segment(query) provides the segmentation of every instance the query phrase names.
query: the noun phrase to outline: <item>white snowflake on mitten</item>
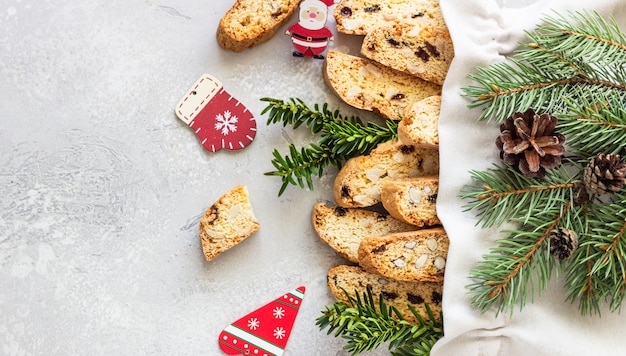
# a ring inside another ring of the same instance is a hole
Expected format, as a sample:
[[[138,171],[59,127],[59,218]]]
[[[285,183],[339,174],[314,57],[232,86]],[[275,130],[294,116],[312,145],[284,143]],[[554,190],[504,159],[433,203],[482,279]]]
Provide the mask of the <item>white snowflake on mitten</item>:
[[[232,115],[230,111],[226,110],[223,114],[221,113],[216,116],[216,120],[215,129],[217,130],[221,130],[221,133],[225,136],[229,134],[229,132],[234,132],[237,130],[237,126],[238,120],[237,116]]]

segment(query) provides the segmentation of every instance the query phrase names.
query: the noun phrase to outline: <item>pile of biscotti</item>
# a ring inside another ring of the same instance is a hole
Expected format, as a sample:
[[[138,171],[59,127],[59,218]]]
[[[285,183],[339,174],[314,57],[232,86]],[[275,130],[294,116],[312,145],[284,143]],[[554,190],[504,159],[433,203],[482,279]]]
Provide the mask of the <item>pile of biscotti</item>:
[[[334,14],[339,32],[363,36],[360,57],[329,50],[323,66],[326,83],[343,101],[356,108],[374,112],[385,119],[398,121],[398,138],[378,145],[369,154],[349,159],[338,173],[334,183],[334,202],[317,203],[313,208],[312,221],[319,238],[347,260],[346,264],[330,268],[328,275],[328,285],[334,296],[343,301],[370,289],[375,297],[382,294],[387,304],[395,306],[407,321],[416,321],[408,305],[428,319],[424,304],[428,303],[437,318],[441,309],[443,282],[449,241],[435,210],[439,181],[438,121],[441,102],[441,88],[454,54],[452,42],[440,10],[438,0],[344,0],[335,6]]]

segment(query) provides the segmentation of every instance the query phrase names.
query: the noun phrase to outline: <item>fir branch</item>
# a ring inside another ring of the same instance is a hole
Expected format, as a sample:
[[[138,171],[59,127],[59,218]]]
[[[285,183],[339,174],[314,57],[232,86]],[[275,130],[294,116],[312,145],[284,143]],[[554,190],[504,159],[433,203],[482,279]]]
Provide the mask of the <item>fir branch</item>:
[[[594,79],[576,77],[556,79],[536,72],[534,68],[512,59],[513,63],[517,64],[517,68],[507,63],[501,63],[495,64],[488,68],[478,68],[475,75],[471,74],[467,77],[483,85],[463,88],[464,95],[475,99],[468,106],[473,107],[486,106],[477,120],[501,122],[516,112],[523,112],[530,108],[534,108],[537,112],[549,112],[557,115],[568,112],[568,108],[564,99],[571,97],[573,92],[580,87],[585,87],[585,92],[594,92],[604,95],[609,95],[619,92],[619,98],[622,102],[626,100],[626,84],[615,83]]]
[[[289,147],[289,155],[282,155],[276,149],[273,153],[272,163],[276,170],[264,173],[264,175],[281,177],[282,183],[278,196],[282,195],[289,185],[295,185],[313,190],[312,176],[321,177],[325,169],[330,166],[340,168],[345,161],[355,156],[367,154],[380,143],[396,138],[398,122],[386,120],[384,126],[371,122],[364,123],[359,117],[353,116],[347,118],[341,115],[338,110],[330,111],[325,103],[321,107],[316,103],[312,111],[302,100],[291,98],[286,102],[281,100],[269,98],[261,98],[269,105],[261,112],[268,115],[267,125],[282,122],[283,126],[292,125],[294,129],[302,125],[310,128],[313,134],[321,134],[318,142],[299,149],[292,143]]]
[[[327,123],[322,131],[320,144],[330,147],[335,154],[340,155],[348,159],[355,156],[367,154],[380,143],[388,141],[397,138],[397,130],[398,122],[386,119],[384,127],[373,122],[369,122],[365,125],[359,121],[351,120],[333,121]]]
[[[310,147],[298,149],[295,145],[289,144],[289,155],[282,156],[278,150],[273,150],[273,156],[272,163],[276,170],[264,173],[267,176],[276,176],[281,177],[282,184],[279,191],[278,196],[282,195],[288,186],[292,185],[313,190],[313,176],[321,177],[325,168],[329,166],[333,166],[339,168],[342,164],[343,160],[328,147],[311,144]]]
[[[443,335],[442,315],[437,319],[427,304],[427,320],[409,306],[417,321],[415,324],[406,321],[394,306],[387,306],[381,293],[378,298],[378,303],[375,302],[372,292],[368,289],[362,296],[357,292],[355,298],[346,293],[349,302],[338,301],[323,311],[316,323],[322,330],[328,328],[327,334],[334,333],[334,337],[341,337],[347,341],[344,349],[355,355],[378,348],[382,343],[388,342],[391,355],[398,356],[429,355],[433,346]]]
[[[300,98],[290,98],[286,101],[273,98],[264,97],[259,100],[268,103],[266,107],[262,110],[261,115],[268,114],[267,125],[279,123],[283,123],[283,127],[290,126],[295,129],[304,124],[306,127],[310,128],[312,133],[315,134],[319,132],[330,122],[341,122],[346,121],[353,122],[358,125],[363,125],[361,119],[355,116],[347,117],[342,116],[339,110],[331,111],[326,102],[323,105],[315,104],[311,110]]]
[[[498,226],[509,221],[515,217],[524,224],[528,223],[530,218],[553,208],[564,204],[570,201],[574,195],[574,190],[581,182],[576,178],[571,176],[569,172],[562,168],[548,171],[546,177],[541,180],[526,178],[520,173],[508,166],[499,166],[494,164],[493,168],[483,171],[471,171],[473,183],[464,187],[460,198],[470,200],[464,207],[465,211],[476,211],[479,217],[478,223],[483,227]]]
[[[606,288],[602,287],[603,283],[591,273],[592,266],[592,262],[589,257],[594,253],[592,246],[587,244],[578,248],[567,265],[566,272],[566,286],[567,296],[566,300],[573,303],[578,300],[581,315],[601,314],[600,303],[606,299]],[[581,234],[580,238],[586,239],[586,234]]]
[[[614,20],[606,21],[597,13],[573,13],[570,19],[560,16],[544,18],[545,24],[540,26],[534,31],[526,33],[530,43],[515,53],[516,57],[510,58],[509,62],[497,63],[485,68],[478,68],[476,72],[468,77],[480,84],[464,88],[464,94],[474,100],[469,107],[487,106],[478,119],[501,121],[517,111],[522,112],[529,108],[559,114],[566,113],[572,108],[563,103],[562,99],[572,97],[579,99],[573,93],[574,89],[585,88],[585,93],[592,92],[608,95],[612,93],[618,95],[622,103],[626,98],[626,47],[624,36],[616,25]]]
[[[579,87],[577,97],[581,98],[579,105],[570,101],[569,105],[572,109],[571,114],[559,116],[559,132],[567,137],[567,143],[570,148],[579,155],[586,157],[592,156],[599,152],[620,154],[626,141],[626,107],[619,101],[619,97],[608,97],[595,92],[587,99]]]
[[[590,246],[593,252],[588,256],[586,261],[592,262],[590,274],[606,282],[610,290],[607,294],[611,296],[611,311],[618,309],[624,298],[624,285],[626,281],[626,195],[618,194],[615,202],[602,205],[592,211],[588,220],[590,227],[589,235],[583,246]]]
[[[614,18],[605,19],[597,12],[581,11],[583,12],[568,12],[566,16],[557,12],[544,17],[545,24],[539,27],[538,32],[542,32],[543,44],[558,51],[568,52],[571,58],[583,58],[588,62],[613,63],[619,65],[626,64],[626,39]]]
[[[468,286],[473,297],[471,305],[485,311],[495,305],[498,313],[507,310],[512,314],[516,304],[522,309],[530,295],[531,301],[536,293],[540,293],[546,288],[554,266],[554,260],[549,251],[549,233],[558,226],[569,227],[567,222],[577,219],[566,215],[580,213],[568,203],[561,207],[557,207],[543,213],[553,218],[530,217],[527,224],[523,225],[518,229],[509,231],[510,235],[506,238],[497,241],[497,246],[493,247],[476,268],[470,271],[470,277],[475,281]]]
[[[571,302],[578,300],[582,315],[601,314],[601,306],[604,302],[609,301],[609,311],[614,312],[619,310],[625,297],[626,278],[623,255],[626,243],[626,194],[617,194],[612,203],[604,204],[598,201],[589,206],[590,215],[585,220],[587,225],[582,230],[580,247],[567,267],[567,273],[566,288],[568,293],[567,300]]]
[[[502,121],[516,112],[532,108],[537,112],[547,112],[559,118],[558,132],[566,136],[568,149],[579,157],[564,160],[561,170],[549,171],[545,181],[526,179],[514,170],[506,167],[470,172],[473,178],[460,195],[469,201],[464,208],[476,212],[483,227],[499,226],[509,221],[518,228],[507,232],[510,236],[499,241],[470,274],[475,281],[469,287],[473,296],[473,305],[484,310],[496,305],[498,310],[512,310],[515,304],[523,306],[527,299],[535,295],[535,280],[542,291],[555,262],[549,257],[549,230],[558,226],[577,231],[580,246],[569,259],[558,264],[565,270],[567,301],[579,301],[582,315],[599,314],[604,303],[608,302],[611,313],[619,310],[626,296],[626,193],[600,199],[592,196],[589,202],[580,194],[583,166],[589,158],[601,153],[624,154],[626,135],[626,39],[613,18],[605,20],[598,13],[580,12],[545,17],[544,24],[527,33],[529,41],[507,61],[478,69],[470,76],[477,84],[464,89],[464,94],[473,100],[469,106],[484,108],[478,120]]]

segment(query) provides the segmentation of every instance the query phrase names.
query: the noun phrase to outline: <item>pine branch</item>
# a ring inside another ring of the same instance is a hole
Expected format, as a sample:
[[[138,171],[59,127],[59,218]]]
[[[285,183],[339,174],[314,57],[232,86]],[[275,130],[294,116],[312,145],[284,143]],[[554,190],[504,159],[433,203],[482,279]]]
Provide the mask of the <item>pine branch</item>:
[[[589,157],[599,152],[620,154],[623,150],[626,139],[626,109],[620,101],[620,97],[606,96],[596,93],[587,94],[587,99],[581,88],[578,88],[576,96],[580,98],[580,104],[570,102],[569,105],[572,109],[572,113],[560,116],[559,132],[568,137],[567,144],[574,152],[583,157]]]
[[[566,146],[578,157],[565,160],[561,169],[549,172],[544,180],[527,179],[509,167],[498,167],[485,171],[470,172],[473,179],[460,194],[469,201],[464,209],[475,211],[483,227],[499,226],[510,221],[517,228],[508,232],[509,236],[499,241],[470,274],[475,281],[470,286],[474,305],[484,310],[496,305],[498,311],[511,310],[518,303],[521,309],[527,299],[535,296],[535,282],[539,292],[543,290],[555,262],[549,255],[549,230],[558,226],[577,232],[580,246],[569,259],[560,263],[566,277],[567,301],[579,301],[582,315],[598,314],[607,301],[611,312],[619,311],[626,295],[626,193],[622,192],[610,197],[586,197],[583,182],[583,166],[590,158],[602,153],[625,154],[626,142],[626,39],[614,19],[605,20],[598,13],[578,12],[565,15],[556,14],[544,18],[544,24],[527,33],[529,41],[507,61],[478,69],[470,77],[478,84],[464,89],[464,94],[473,100],[469,107],[483,107],[479,119],[501,122],[514,113],[532,108],[537,112],[546,112],[559,118],[558,132],[566,136]]]
[[[464,207],[465,211],[476,211],[479,217],[478,223],[483,227],[498,226],[515,218],[525,224],[533,217],[546,211],[562,205],[570,201],[574,195],[574,190],[582,183],[565,169],[550,170],[542,181],[525,177],[520,173],[508,166],[499,166],[494,164],[493,168],[486,171],[471,171],[473,184],[465,186],[460,198],[471,200]]]
[[[568,52],[571,58],[585,58],[585,61],[593,63],[613,63],[617,65],[622,65],[626,63],[626,39],[614,18],[605,19],[597,12],[582,11],[584,12],[569,12],[567,17],[556,12],[551,16],[545,16],[544,20],[545,24],[538,29],[542,36],[542,45],[560,51]]]
[[[588,239],[583,246],[590,245],[594,253],[589,256],[588,260],[593,262],[590,273],[603,279],[610,283],[612,291],[612,299],[620,301],[616,304],[621,306],[621,302],[624,298],[623,290],[626,276],[626,195],[617,195],[617,201],[609,204],[603,204],[592,211],[589,217],[589,221],[590,229]],[[616,309],[613,305],[612,309]]]
[[[567,113],[571,107],[563,103],[562,99],[571,97],[578,99],[573,92],[577,88],[584,88],[586,92],[595,92],[606,95],[612,93],[619,96],[621,103],[626,99],[626,48],[624,36],[616,25],[614,20],[605,21],[598,13],[570,13],[570,19],[558,15],[544,18],[545,24],[540,26],[534,31],[526,33],[530,43],[516,53],[516,58],[510,58],[508,62],[494,64],[486,68],[478,68],[477,73],[468,76],[481,85],[464,88],[465,95],[474,99],[470,107],[487,106],[478,120],[494,120],[499,122],[517,111],[522,112],[529,108],[556,114]]]
[[[414,308],[410,308],[417,320],[415,324],[407,322],[395,307],[386,305],[382,293],[378,299],[378,303],[375,302],[372,292],[368,289],[362,296],[357,292],[355,298],[346,293],[350,303],[339,301],[324,310],[316,323],[322,330],[328,328],[327,334],[334,333],[334,337],[341,337],[347,341],[344,349],[355,355],[378,348],[382,343],[388,342],[391,354],[395,356],[428,355],[433,346],[443,335],[443,325],[441,321],[437,321],[429,306],[427,305],[428,322]],[[443,320],[441,314],[438,320]]]
[[[310,128],[313,134],[320,134],[320,140],[315,144],[299,149],[292,143],[289,147],[289,155],[282,155],[276,149],[273,153],[272,165],[277,169],[264,175],[281,177],[282,183],[278,196],[282,195],[289,185],[294,185],[313,190],[312,176],[321,177],[325,169],[330,166],[340,168],[344,162],[353,157],[367,154],[380,143],[393,139],[397,137],[397,121],[386,120],[384,127],[373,122],[363,123],[361,119],[354,116],[347,118],[342,116],[337,110],[333,112],[328,109],[326,104],[320,106],[316,104],[313,111],[299,99],[290,98],[288,102],[270,98],[263,98],[260,100],[268,102],[268,106],[263,110],[262,115],[268,113],[268,124],[282,122],[283,126],[292,125],[294,129],[302,125]]]
[[[546,288],[555,264],[550,252],[549,233],[559,226],[570,228],[569,223],[575,219],[579,211],[573,208],[569,202],[564,205],[543,213],[552,218],[545,220],[539,217],[530,217],[527,224],[523,225],[518,229],[509,231],[510,235],[506,238],[497,241],[498,245],[492,248],[476,268],[469,273],[474,282],[468,286],[473,297],[471,305],[485,311],[494,306],[498,313],[507,310],[512,314],[517,304],[521,310],[526,303],[528,296],[533,300],[536,293],[540,293]]]
[[[328,147],[312,144],[307,148],[302,148],[299,150],[292,143],[289,147],[289,155],[282,156],[278,150],[274,150],[272,163],[276,170],[264,173],[267,176],[280,176],[282,184],[278,194],[280,197],[289,185],[292,185],[313,190],[313,176],[321,177],[325,168],[329,166],[341,167],[343,160]]]
[[[501,122],[516,112],[523,112],[530,108],[534,108],[537,112],[548,112],[557,115],[568,112],[568,108],[564,99],[572,97],[577,88],[584,87],[586,92],[595,92],[601,95],[619,94],[619,98],[622,102],[626,100],[626,84],[614,83],[596,79],[576,77],[552,78],[549,74],[538,73],[535,68],[512,58],[510,63],[498,63],[486,68],[477,68],[477,74],[471,74],[467,76],[482,85],[463,88],[464,95],[475,99],[468,106],[473,107],[486,106],[478,119],[481,120]]]
[[[259,100],[268,103],[266,107],[262,110],[261,115],[268,114],[267,126],[268,125],[282,122],[284,127],[290,125],[295,129],[303,124],[310,129],[313,134],[320,132],[324,126],[325,123],[336,120],[344,120],[337,109],[333,112],[329,110],[326,103],[321,107],[316,103],[312,111],[301,99],[295,98],[291,98],[286,101],[266,97]],[[352,120],[360,120],[353,116]]]
[[[591,245],[586,245],[578,248],[567,265],[566,272],[566,284],[567,296],[566,300],[572,302],[578,301],[581,315],[601,314],[601,304],[606,298],[606,288],[602,280],[597,279],[591,274],[592,264],[590,256],[595,253]],[[582,233],[581,237],[586,241],[586,235]]]
[[[331,147],[333,152],[348,159],[355,156],[367,154],[379,144],[393,139],[397,137],[397,129],[398,125],[397,121],[385,120],[385,127],[369,121],[366,125],[358,121],[352,119],[339,122],[335,121],[328,122],[322,131],[322,136],[319,144]]]

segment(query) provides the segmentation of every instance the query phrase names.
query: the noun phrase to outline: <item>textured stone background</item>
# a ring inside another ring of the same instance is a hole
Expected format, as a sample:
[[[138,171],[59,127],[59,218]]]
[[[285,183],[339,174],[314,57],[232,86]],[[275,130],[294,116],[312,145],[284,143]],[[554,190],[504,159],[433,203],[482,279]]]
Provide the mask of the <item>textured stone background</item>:
[[[311,138],[306,129],[295,131],[265,124],[260,97],[286,98],[296,96],[310,104],[327,102],[347,115],[354,112],[339,102],[322,83],[321,61],[292,58],[290,39],[280,31],[269,43],[241,53],[226,52],[217,47],[214,34],[219,19],[233,1],[111,0],[64,1],[3,0],[0,5],[0,273],[0,355],[219,354],[216,337],[227,324],[295,287],[305,285],[308,289],[285,355],[343,355],[342,342],[320,332],[314,324],[322,309],[333,301],[326,287],[326,270],[343,261],[318,241],[309,223],[310,210],[315,201],[333,198],[330,190],[335,171],[329,169],[312,193],[291,187],[278,199],[279,179],[262,175],[271,169],[272,149],[285,151],[290,141],[304,146]],[[230,93],[244,103],[257,117],[258,133],[252,145],[242,151],[210,153],[202,149],[191,130],[174,116],[174,105],[203,72],[218,77]],[[240,245],[209,263],[203,261],[197,230],[200,217],[216,198],[236,184],[247,184],[262,229]],[[338,35],[333,48],[354,53],[354,39]]]

